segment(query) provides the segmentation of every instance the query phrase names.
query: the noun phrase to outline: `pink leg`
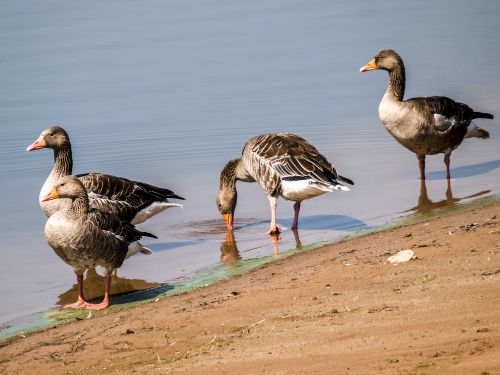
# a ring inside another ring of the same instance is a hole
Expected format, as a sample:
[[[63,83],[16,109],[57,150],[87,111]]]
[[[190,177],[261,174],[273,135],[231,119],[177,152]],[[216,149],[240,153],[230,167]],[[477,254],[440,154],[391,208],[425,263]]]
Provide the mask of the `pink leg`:
[[[297,201],[294,205],[294,216],[293,223],[291,229],[294,230],[298,228],[298,221],[299,213],[301,205],[301,201]]]
[[[272,234],[279,233],[280,229],[276,223],[276,214],[277,202],[277,198],[276,198],[269,196],[268,197],[270,203],[271,213],[271,223],[270,228],[267,234]]]
[[[101,310],[107,308],[109,305],[109,293],[111,282],[111,274],[107,273],[104,279],[105,285],[105,294],[102,302],[98,304],[92,304],[87,302],[85,305],[86,308],[90,310]]]
[[[449,180],[451,179],[450,166],[450,159],[451,153],[445,153],[444,160],[444,162],[446,166],[447,175],[447,179]]]
[[[66,305],[63,307],[76,309],[83,308],[87,302],[85,300],[83,292],[83,274],[77,274],[78,297],[77,301],[74,303]]]

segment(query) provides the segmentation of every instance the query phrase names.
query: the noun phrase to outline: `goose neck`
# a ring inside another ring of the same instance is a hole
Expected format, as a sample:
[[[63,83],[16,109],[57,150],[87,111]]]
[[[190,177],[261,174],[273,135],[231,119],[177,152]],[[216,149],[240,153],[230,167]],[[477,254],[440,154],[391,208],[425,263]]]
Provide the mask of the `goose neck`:
[[[387,89],[384,98],[396,101],[402,101],[404,96],[405,86],[405,70],[403,64],[393,69],[389,72],[389,81]]]
[[[89,200],[88,196],[86,192],[83,192],[77,196],[72,202],[71,205],[68,210],[69,214],[74,217],[79,217],[89,212]]]
[[[67,146],[60,148],[54,149],[54,166],[52,172],[60,177],[66,176],[72,174],[72,163],[73,165],[71,146],[67,144]]]
[[[221,173],[220,180],[220,188],[224,188],[222,187],[234,189],[236,184],[236,180],[246,180],[246,173],[244,167],[241,162],[241,159],[235,159],[228,162],[224,168]]]

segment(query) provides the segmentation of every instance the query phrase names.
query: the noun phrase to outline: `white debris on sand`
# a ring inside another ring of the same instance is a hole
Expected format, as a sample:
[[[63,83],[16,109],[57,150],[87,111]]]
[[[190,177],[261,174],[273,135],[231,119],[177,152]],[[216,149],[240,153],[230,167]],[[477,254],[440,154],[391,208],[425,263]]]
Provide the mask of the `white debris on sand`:
[[[414,256],[414,252],[409,249],[404,250],[400,251],[396,254],[391,256],[387,259],[390,263],[395,264],[407,262]]]

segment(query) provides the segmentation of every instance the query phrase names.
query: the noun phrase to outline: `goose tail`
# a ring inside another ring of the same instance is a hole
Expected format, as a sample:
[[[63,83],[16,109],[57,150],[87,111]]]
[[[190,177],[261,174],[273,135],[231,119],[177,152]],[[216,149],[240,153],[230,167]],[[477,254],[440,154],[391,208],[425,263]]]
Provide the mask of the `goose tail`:
[[[140,232],[140,235],[143,237],[148,237],[156,239],[157,239],[159,238],[155,235],[148,232]]]
[[[473,127],[469,128],[465,136],[465,138],[478,138],[485,139],[489,138],[489,132],[479,127],[473,122],[471,122],[472,126]]]
[[[480,118],[489,119],[494,119],[494,116],[492,114],[480,112],[473,112],[472,115],[472,119]]]
[[[354,182],[350,179],[346,177],[339,175],[336,177],[341,181],[351,185],[354,185]]]
[[[141,253],[147,255],[149,255],[153,253],[150,249],[141,244],[139,241],[135,241],[129,245],[127,254],[125,258],[126,259],[140,252]]]

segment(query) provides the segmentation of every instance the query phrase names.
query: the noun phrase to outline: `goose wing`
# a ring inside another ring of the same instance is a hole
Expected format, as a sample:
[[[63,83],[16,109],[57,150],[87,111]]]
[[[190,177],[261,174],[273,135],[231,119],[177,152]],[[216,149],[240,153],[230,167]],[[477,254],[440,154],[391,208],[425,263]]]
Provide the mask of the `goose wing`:
[[[335,169],[321,153],[311,144],[301,137],[291,133],[282,133],[278,134],[271,134],[262,136],[253,146],[252,151],[262,164],[266,165],[273,170],[284,180],[314,179],[317,183],[330,185],[332,181],[336,181],[338,176]]]
[[[415,110],[423,116],[428,123],[433,124],[434,128],[441,132],[453,131],[453,129],[465,129],[470,123],[473,117],[473,111],[470,107],[463,103],[457,102],[449,98],[440,96],[431,96],[433,97],[414,98],[407,101],[408,104],[412,105]]]
[[[141,182],[130,180],[120,177],[99,173],[78,174],[77,176],[88,191],[92,206],[117,215],[127,221],[131,221],[138,212],[156,202],[168,202],[168,198],[184,199],[168,189],[158,187]]]
[[[88,214],[87,221],[97,229],[107,233],[109,235],[116,237],[121,240],[127,242],[127,244],[137,241],[143,237],[143,236],[156,237],[148,233],[137,230],[135,226],[127,222],[121,220],[115,215],[109,214],[108,212],[104,212],[98,209],[91,209]]]

